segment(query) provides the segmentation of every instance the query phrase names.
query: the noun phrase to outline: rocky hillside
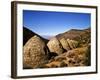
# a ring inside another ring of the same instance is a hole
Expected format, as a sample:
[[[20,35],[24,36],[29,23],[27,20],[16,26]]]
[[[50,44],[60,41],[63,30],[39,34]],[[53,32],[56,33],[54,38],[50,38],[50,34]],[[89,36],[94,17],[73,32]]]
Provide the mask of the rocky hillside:
[[[90,28],[82,30],[72,29],[64,33],[58,34],[56,37],[60,40],[63,38],[68,39],[75,40],[81,43],[90,43],[91,39],[90,41],[91,37],[91,29]]]
[[[23,41],[24,39],[23,43],[24,41],[23,50],[24,50],[23,53],[23,67],[24,69],[43,68],[47,68],[64,67],[68,67],[83,66],[87,66],[91,65],[90,61],[91,49],[91,32],[90,28],[82,30],[73,29],[63,33],[57,35],[49,40],[49,41],[43,38],[39,35],[35,33],[24,27],[23,34],[24,36]]]
[[[47,44],[48,40],[43,38],[39,35],[34,32],[33,32],[27,28],[25,27],[23,27],[23,45],[25,45],[25,44],[29,39],[35,35],[39,36],[39,37],[45,41]]]

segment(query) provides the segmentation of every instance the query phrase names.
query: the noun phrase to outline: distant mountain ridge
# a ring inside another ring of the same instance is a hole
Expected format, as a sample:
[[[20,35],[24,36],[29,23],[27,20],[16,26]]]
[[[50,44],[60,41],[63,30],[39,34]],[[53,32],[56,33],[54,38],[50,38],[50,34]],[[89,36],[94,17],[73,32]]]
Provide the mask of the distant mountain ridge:
[[[42,37],[49,40],[55,36],[47,35],[41,35]]]

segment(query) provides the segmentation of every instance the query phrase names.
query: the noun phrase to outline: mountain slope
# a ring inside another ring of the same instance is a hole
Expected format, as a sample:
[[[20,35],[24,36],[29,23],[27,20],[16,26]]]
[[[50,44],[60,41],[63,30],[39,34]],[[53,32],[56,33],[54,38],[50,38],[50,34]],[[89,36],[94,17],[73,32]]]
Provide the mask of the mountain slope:
[[[91,39],[90,41],[91,37],[91,29],[90,28],[82,30],[72,29],[64,33],[62,33],[55,36],[60,40],[63,38],[68,39],[76,40],[80,42],[81,43],[90,43]]]
[[[33,32],[27,28],[25,27],[23,27],[23,45],[25,45],[25,44],[29,39],[35,35],[39,36],[46,44],[48,41],[48,40],[43,38],[39,35],[34,32]]]

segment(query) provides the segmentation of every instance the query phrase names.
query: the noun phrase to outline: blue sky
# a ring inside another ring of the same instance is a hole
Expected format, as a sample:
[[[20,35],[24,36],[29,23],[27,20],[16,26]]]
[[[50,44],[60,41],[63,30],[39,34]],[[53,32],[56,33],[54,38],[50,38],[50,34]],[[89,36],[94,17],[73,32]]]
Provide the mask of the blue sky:
[[[59,12],[43,11],[23,10],[23,25],[34,32],[39,34],[40,35],[57,35],[57,34],[65,32],[71,29],[85,29],[91,26],[90,23],[91,25],[91,14],[87,13],[81,13],[65,12]]]

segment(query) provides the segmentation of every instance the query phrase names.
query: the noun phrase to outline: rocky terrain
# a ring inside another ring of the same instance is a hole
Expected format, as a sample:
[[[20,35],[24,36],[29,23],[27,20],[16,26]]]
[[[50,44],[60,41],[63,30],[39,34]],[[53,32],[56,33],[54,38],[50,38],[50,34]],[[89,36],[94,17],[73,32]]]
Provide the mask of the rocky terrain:
[[[90,43],[91,42],[90,37],[91,39],[91,29],[90,28],[82,30],[72,29],[64,33],[59,34],[55,37],[59,38],[57,39],[60,40],[63,38],[72,40],[76,40],[77,41],[81,44],[84,43],[82,44],[86,43]]]
[[[70,67],[85,66],[89,66],[91,65],[90,61],[91,49],[90,51],[91,47],[91,30],[90,28],[82,30],[73,29],[63,33],[57,35],[49,40],[43,38],[39,35],[24,27],[23,30],[23,68],[26,69],[43,68],[48,68],[65,67]]]

